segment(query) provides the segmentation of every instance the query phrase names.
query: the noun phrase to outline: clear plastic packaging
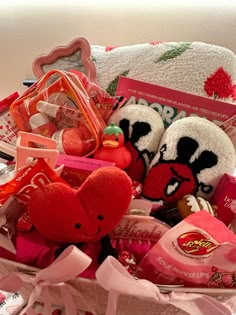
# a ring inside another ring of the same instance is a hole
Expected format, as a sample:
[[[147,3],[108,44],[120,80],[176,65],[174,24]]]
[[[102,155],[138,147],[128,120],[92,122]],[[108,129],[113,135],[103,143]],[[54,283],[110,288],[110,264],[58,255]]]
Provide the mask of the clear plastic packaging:
[[[92,100],[91,101],[84,84],[77,74],[56,70],[51,70],[44,75],[41,79],[36,82],[21,96],[11,105],[10,110],[13,117],[19,129],[28,132],[37,133],[43,136],[55,139],[58,143],[58,150],[63,153],[80,156],[89,156],[96,151],[100,145],[101,133],[106,125],[104,120],[111,112],[114,104],[110,103],[105,112],[99,110]],[[90,81],[83,74],[83,80]],[[101,89],[97,86],[97,90]]]

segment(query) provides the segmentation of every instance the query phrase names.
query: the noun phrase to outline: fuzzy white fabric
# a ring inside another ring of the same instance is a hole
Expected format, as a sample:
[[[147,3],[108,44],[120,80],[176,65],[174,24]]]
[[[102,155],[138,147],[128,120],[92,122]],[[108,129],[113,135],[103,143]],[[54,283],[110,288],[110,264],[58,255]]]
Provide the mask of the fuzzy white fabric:
[[[99,85],[110,92],[114,92],[117,82],[119,76],[124,75],[131,78],[190,93],[206,97],[214,98],[217,94],[208,95],[205,89],[205,81],[209,78],[221,67],[229,75],[229,79],[232,86],[236,87],[236,55],[230,50],[219,46],[198,42],[186,43],[172,42],[154,43],[154,44],[147,43],[143,44],[119,47],[112,49],[106,49],[102,46],[92,45],[92,57],[96,65]],[[220,96],[220,100],[232,103],[236,103],[235,98],[231,95],[221,98]],[[219,85],[224,78],[219,75],[218,80]]]
[[[213,191],[209,194],[205,194],[200,191],[196,194],[206,199],[209,199],[222,176],[226,173],[233,175],[234,173],[236,162],[236,156],[234,147],[232,142],[226,133],[219,127],[206,119],[197,117],[186,117],[172,123],[166,130],[161,140],[158,152],[152,161],[149,169],[158,162],[160,155],[160,148],[165,144],[167,145],[167,149],[163,155],[163,160],[175,160],[177,157],[177,143],[181,137],[190,137],[198,142],[199,146],[190,159],[190,164],[197,159],[202,151],[207,150],[212,152],[217,155],[218,161],[216,165],[210,168],[203,169],[197,176],[199,182],[203,182],[204,184],[213,186]]]
[[[136,144],[137,148],[141,152],[146,149],[150,152],[156,153],[159,146],[160,140],[164,132],[164,125],[161,117],[159,113],[155,110],[150,107],[139,105],[128,105],[121,108],[112,115],[109,119],[109,123],[113,122],[117,125],[119,125],[120,121],[125,118],[130,121],[129,134],[129,138],[132,133],[132,125],[136,122],[145,122],[149,124],[151,128],[151,132],[144,136],[140,138]]]

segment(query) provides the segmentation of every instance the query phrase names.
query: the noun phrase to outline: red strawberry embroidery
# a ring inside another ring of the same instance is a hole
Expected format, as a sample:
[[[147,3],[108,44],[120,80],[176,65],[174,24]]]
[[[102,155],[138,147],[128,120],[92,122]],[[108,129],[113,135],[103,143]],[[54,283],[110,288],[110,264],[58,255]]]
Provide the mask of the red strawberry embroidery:
[[[219,98],[223,98],[234,97],[234,94],[232,80],[231,76],[221,67],[217,70],[217,71],[210,76],[205,82],[205,84],[204,88],[208,96],[214,97],[214,99]]]
[[[108,52],[120,46],[107,46],[106,48],[105,46],[105,51]]]
[[[0,293],[0,303],[2,303],[6,298],[6,296],[2,293]]]
[[[233,85],[233,100],[236,101],[236,85]]]
[[[152,41],[148,43],[151,45],[157,45],[164,42],[161,41]]]

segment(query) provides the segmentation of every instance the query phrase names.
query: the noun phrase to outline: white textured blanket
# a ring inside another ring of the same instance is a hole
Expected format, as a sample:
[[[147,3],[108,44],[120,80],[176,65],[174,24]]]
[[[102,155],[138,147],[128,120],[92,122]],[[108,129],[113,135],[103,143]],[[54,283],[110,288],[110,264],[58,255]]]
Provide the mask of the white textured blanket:
[[[108,47],[92,45],[92,57],[97,67],[98,81],[101,86],[106,89],[112,94],[114,94],[119,76],[122,75],[143,81],[187,92],[236,104],[236,55],[230,50],[219,46],[198,42],[154,42],[142,44],[119,47]]]

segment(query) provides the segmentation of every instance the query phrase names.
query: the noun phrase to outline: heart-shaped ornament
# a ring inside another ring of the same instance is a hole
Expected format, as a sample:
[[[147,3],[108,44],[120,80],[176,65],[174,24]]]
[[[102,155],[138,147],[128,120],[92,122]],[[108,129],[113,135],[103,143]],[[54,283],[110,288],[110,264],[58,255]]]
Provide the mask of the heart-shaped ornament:
[[[51,240],[61,242],[69,242],[73,243],[95,241],[99,239],[112,231],[119,222],[127,210],[132,197],[132,184],[130,179],[126,173],[117,167],[101,167],[88,176],[86,180],[79,189],[75,190],[63,183],[51,183],[34,191],[29,202],[28,209],[31,221],[36,228],[42,235]]]

